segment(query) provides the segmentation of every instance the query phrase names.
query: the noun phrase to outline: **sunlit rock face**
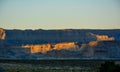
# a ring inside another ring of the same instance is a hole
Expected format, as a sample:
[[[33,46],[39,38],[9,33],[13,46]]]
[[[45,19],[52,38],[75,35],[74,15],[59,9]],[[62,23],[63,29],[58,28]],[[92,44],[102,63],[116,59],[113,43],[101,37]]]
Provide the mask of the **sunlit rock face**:
[[[116,39],[114,37],[110,37],[107,35],[101,35],[90,33],[89,34],[93,37],[95,37],[97,41],[112,41]]]
[[[102,43],[99,42],[110,41],[114,41],[116,39],[113,37],[109,37],[106,35],[96,35],[92,33],[89,33],[89,36],[90,34],[92,38],[97,39],[95,41],[91,41],[87,44],[81,44],[80,51],[81,53],[82,51],[83,56],[88,57],[93,57],[96,51],[96,47],[98,49],[100,48],[97,46],[101,45],[101,47],[103,47],[101,50],[106,47],[105,46],[104,44],[104,46],[100,44]],[[102,52],[101,53],[102,55]]]
[[[5,35],[5,30],[1,28],[0,29],[0,39],[3,40],[5,39],[6,33]]]
[[[114,37],[110,37],[106,35],[98,35],[91,33],[89,33],[93,38],[94,36],[96,40],[95,41],[91,41],[87,44],[91,47],[97,46],[99,41],[114,41],[116,39]]]
[[[99,47],[98,46],[98,44],[101,44],[99,42],[107,41],[108,40],[104,40],[98,41],[96,37],[96,41],[91,41],[87,44],[81,44],[80,48],[77,44],[79,43],[75,42],[65,42],[53,44],[43,44],[29,45],[25,45],[21,47],[24,48],[29,48],[31,53],[31,54],[36,53],[41,53],[45,54],[43,53],[55,56],[52,54],[56,53],[54,54],[59,54],[60,56],[65,55],[63,53],[71,51],[77,52],[81,52],[77,54],[81,54],[79,55],[86,57],[90,57],[94,56],[95,52],[95,48]]]
[[[0,48],[3,48],[4,47],[3,40],[5,40],[5,38],[6,34],[4,29],[2,28],[0,28]]]
[[[31,53],[40,53],[38,52],[43,53],[45,53],[52,50],[73,50],[77,48],[79,48],[76,44],[75,42],[63,42],[65,43],[52,44],[41,44],[43,45],[38,44],[34,45],[23,45],[22,48],[29,48]]]
[[[55,44],[54,49],[56,50],[60,50],[64,49],[67,50],[74,49],[78,48],[78,47],[75,42],[63,42],[65,43],[61,43]]]
[[[112,41],[116,39],[113,37],[109,37],[106,35],[96,35],[98,41]]]
[[[88,45],[91,47],[97,46],[98,45],[98,41],[91,41],[91,43],[90,41]]]
[[[46,52],[51,50],[52,48],[51,49],[51,44],[44,44],[40,45],[38,44],[36,45],[25,45],[21,47],[24,48],[29,48],[31,53],[38,53],[38,52],[42,53],[46,53]]]
[[[110,37],[106,35],[98,35],[91,33],[89,33],[89,35],[92,39],[93,38],[97,40],[91,41],[87,44],[81,44],[81,48],[84,48],[88,46],[90,47],[94,47],[98,45],[99,42],[106,41],[114,41],[116,39],[114,37]]]

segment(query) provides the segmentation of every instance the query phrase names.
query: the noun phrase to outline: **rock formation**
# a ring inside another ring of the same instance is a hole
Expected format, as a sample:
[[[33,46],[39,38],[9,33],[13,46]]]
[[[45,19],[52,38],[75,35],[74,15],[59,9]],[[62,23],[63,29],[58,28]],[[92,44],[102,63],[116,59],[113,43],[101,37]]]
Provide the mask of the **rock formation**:
[[[0,29],[0,48],[3,48],[4,47],[3,42],[4,39],[5,41],[5,35],[6,37],[5,30],[1,28]]]
[[[48,58],[74,58],[85,59],[83,58],[104,59],[114,58],[120,59],[120,30],[84,30],[76,29],[56,30],[5,30],[1,28],[0,29],[0,38],[1,42],[0,47],[0,58],[19,59],[38,59],[43,58],[41,59]]]
[[[90,32],[91,36],[92,36],[96,37],[97,41],[112,41],[116,39],[114,37],[110,37],[107,35],[98,35],[91,33]]]
[[[65,42],[54,44],[44,44],[40,45],[40,44],[35,45],[37,44],[33,45],[25,45],[21,47],[23,48],[29,48],[31,53],[45,53],[55,50],[55,51],[62,50],[77,51],[78,51],[82,52],[84,56],[89,57],[94,55],[94,48],[96,48],[96,46],[100,43],[98,42],[105,41],[114,41],[114,37],[109,37],[106,35],[94,35],[96,34],[91,33],[93,37],[93,34],[94,36],[96,40],[97,41],[91,41],[87,44],[81,44],[81,46],[80,48],[77,44],[77,42]]]
[[[39,44],[35,45],[25,45],[21,47],[24,48],[29,48],[30,49],[30,53],[38,53],[38,52],[42,53],[46,53],[48,51],[52,50],[51,44],[44,44],[40,45]]]
[[[70,50],[74,49],[79,48],[76,44],[75,42],[65,42],[61,43],[55,44],[54,49],[57,50],[62,50],[62,49],[66,50]]]
[[[6,33],[5,35],[5,30],[1,28],[0,29],[0,39],[3,40],[5,39]]]
[[[64,42],[64,43],[50,44],[45,44],[39,45],[41,44],[31,45],[23,45],[22,48],[29,48],[31,53],[40,53],[38,52],[43,53],[45,53],[52,50],[73,50],[77,48],[79,48],[76,44],[75,42]]]

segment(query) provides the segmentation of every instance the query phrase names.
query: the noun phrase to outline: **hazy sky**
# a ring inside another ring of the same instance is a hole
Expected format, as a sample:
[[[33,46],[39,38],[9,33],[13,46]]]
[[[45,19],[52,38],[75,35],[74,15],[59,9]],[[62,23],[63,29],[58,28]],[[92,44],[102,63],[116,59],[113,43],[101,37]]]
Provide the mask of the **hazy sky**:
[[[45,29],[83,29],[110,29],[120,29],[120,0],[0,0],[0,27],[7,29]]]

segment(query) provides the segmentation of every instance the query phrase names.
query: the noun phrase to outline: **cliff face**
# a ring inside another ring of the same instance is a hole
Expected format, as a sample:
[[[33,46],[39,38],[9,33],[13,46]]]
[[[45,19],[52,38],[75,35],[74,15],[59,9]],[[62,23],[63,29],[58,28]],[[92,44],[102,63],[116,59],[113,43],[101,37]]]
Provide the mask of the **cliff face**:
[[[26,48],[30,49],[30,53],[40,53],[38,52],[42,53],[46,53],[48,51],[52,50],[51,44],[44,44],[40,45],[39,44],[35,45],[26,45],[22,46],[22,48]]]
[[[89,43],[91,41],[96,41],[96,38],[95,37],[88,34],[89,32],[95,34],[104,35],[108,35],[106,36],[101,36],[103,37],[96,36],[101,40],[107,39],[107,36],[113,37],[117,40],[119,41],[120,39],[120,30],[81,30],[77,29],[79,30],[5,30],[6,36],[6,43],[16,45],[32,44],[39,44],[54,43],[69,42],[74,42],[85,43]],[[111,37],[110,39],[112,39]]]
[[[76,42],[65,42],[65,43],[51,44],[45,44],[39,45],[41,44],[33,45],[26,45],[22,46],[22,48],[26,48],[30,49],[30,52],[33,53],[40,53],[38,52],[43,53],[45,53],[49,51],[56,50],[72,50],[78,48],[78,46],[74,43]]]
[[[120,30],[8,30],[0,29],[0,58],[11,58],[19,59],[17,58],[24,59],[30,59],[49,58],[80,58],[78,59],[87,58],[100,59],[111,58],[115,58],[120,59]]]
[[[112,37],[108,37],[106,34],[107,38],[104,38],[104,35],[99,35],[100,38],[96,37],[99,36],[94,34],[94,36],[96,40],[97,41],[91,41],[87,44],[81,44],[81,46],[79,46],[77,42],[65,42],[53,44],[45,44],[39,45],[41,44],[37,45],[25,45],[21,47],[24,48],[29,48],[32,54],[33,53],[43,53],[49,56],[60,57],[67,57],[65,56],[69,57],[73,56],[71,57],[75,58],[73,57],[78,55],[76,54],[80,55],[81,58],[82,56],[86,58],[87,57],[92,57],[97,54],[99,53],[96,53],[97,50],[100,51],[103,49],[107,49],[108,45],[110,47],[108,44],[107,46],[103,45],[104,43],[104,41],[113,41],[115,40],[110,38]],[[107,52],[105,52],[109,50],[109,49],[104,52],[101,52],[102,55],[103,53],[103,57],[106,56]],[[101,44],[101,47],[104,47],[100,49],[99,45],[100,47]],[[110,52],[112,53],[111,50]],[[112,38],[114,38],[113,36]],[[101,54],[100,56],[102,56]],[[66,55],[67,54],[69,55]]]
[[[3,40],[5,39],[5,33],[4,29],[0,28],[0,39]]]
[[[79,48],[76,44],[75,42],[67,42],[65,43],[66,42],[62,43],[55,44],[54,49],[57,50],[62,50],[62,49],[66,50],[70,50],[74,49]]]

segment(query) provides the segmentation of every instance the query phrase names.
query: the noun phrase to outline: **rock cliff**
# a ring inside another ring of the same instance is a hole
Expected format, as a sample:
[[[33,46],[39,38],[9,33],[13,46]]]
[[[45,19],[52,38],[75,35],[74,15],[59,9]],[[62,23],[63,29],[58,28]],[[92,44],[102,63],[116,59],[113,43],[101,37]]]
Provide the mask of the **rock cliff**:
[[[0,39],[3,40],[5,39],[5,34],[6,36],[5,31],[5,30],[1,28],[0,29]]]
[[[107,36],[112,37],[113,37],[118,41],[120,41],[120,30],[89,30],[85,29],[87,30],[77,29],[71,29],[67,30],[5,30],[6,36],[5,42],[8,44],[17,45],[32,44],[41,44],[54,43],[69,42],[74,42],[85,43],[89,43],[91,41],[96,41],[96,38],[95,37],[90,35],[89,33],[91,33],[99,35],[108,35],[106,36],[96,36],[101,40],[107,39]],[[112,39],[114,38],[109,38]]]
[[[86,58],[97,59],[107,59],[111,58],[116,59],[120,59],[120,30],[86,30],[75,29],[57,30],[8,30],[0,28],[0,58],[16,59],[36,59],[61,58],[73,58],[82,59]]]
[[[35,45],[26,45],[22,46],[22,48],[26,48],[30,49],[30,53],[40,53],[38,52],[42,53],[46,53],[48,51],[52,50],[51,44],[44,44],[40,45],[39,44]]]
[[[50,44],[45,44],[39,45],[41,44],[33,45],[26,45],[22,46],[22,48],[26,48],[30,49],[30,53],[40,53],[38,52],[42,53],[45,53],[49,51],[56,50],[74,50],[78,48],[79,48],[78,45],[77,46],[75,42],[64,42],[64,43]]]

